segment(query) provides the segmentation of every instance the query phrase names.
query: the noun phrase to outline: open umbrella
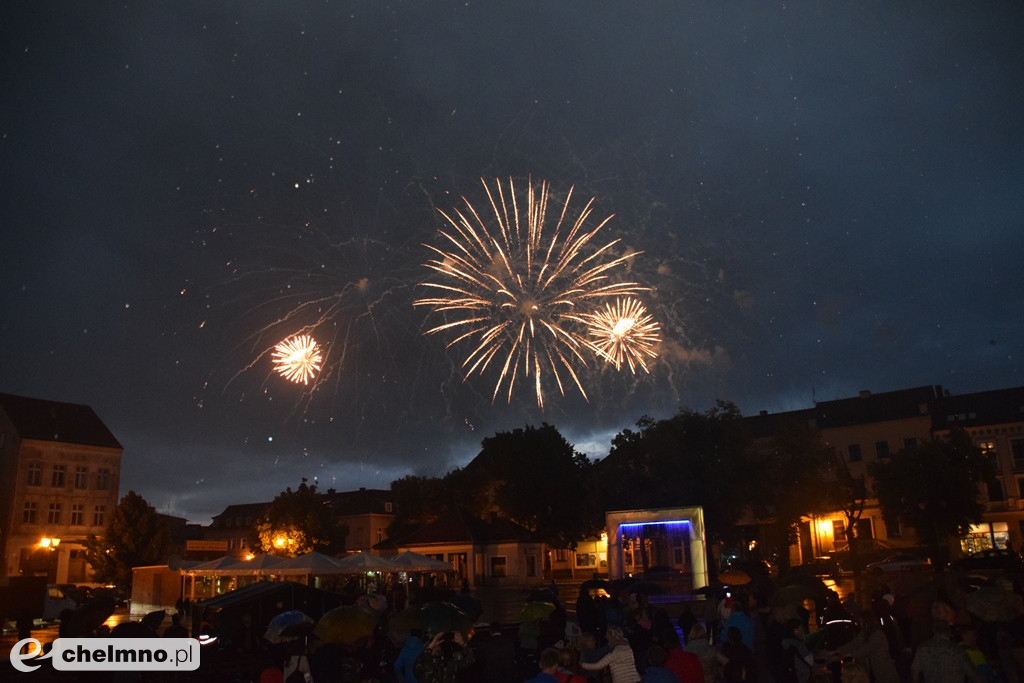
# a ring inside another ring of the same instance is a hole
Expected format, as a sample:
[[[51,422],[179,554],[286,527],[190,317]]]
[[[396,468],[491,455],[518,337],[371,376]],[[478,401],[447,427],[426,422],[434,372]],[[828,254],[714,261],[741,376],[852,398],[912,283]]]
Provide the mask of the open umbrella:
[[[392,619],[390,625],[391,633],[396,634],[408,633],[415,628],[424,632],[431,633],[453,632],[458,631],[467,636],[472,625],[470,618],[454,604],[449,602],[433,601],[409,607],[396,614]]]
[[[646,580],[638,580],[628,586],[627,590],[629,593],[647,595],[661,595],[667,592],[664,586],[655,582]]]
[[[991,622],[1010,621],[1021,615],[1024,609],[1021,596],[1017,595],[998,586],[983,586],[967,594],[965,598],[966,608],[969,613],[984,621]]]
[[[608,591],[612,585],[607,579],[596,579],[592,578],[581,583],[580,588],[586,590],[603,590]]]
[[[361,552],[349,555],[336,561],[337,566],[341,569],[349,573],[359,573],[389,571],[396,571],[393,563],[388,559],[378,555]]]
[[[378,613],[356,606],[341,606],[325,613],[317,623],[313,630],[313,634],[322,642],[346,645],[354,644],[372,635],[376,627],[379,617]]]
[[[751,582],[751,576],[742,570],[734,569],[727,569],[727,570],[720,572],[717,577],[720,582],[725,585],[745,585]]]
[[[769,605],[776,607],[783,607],[787,605],[798,605],[808,598],[814,599],[817,605],[823,605],[827,590],[824,585],[818,586],[812,584],[802,583],[796,583],[783,586],[774,592],[769,599]]]
[[[272,619],[267,628],[264,637],[268,642],[276,644],[283,642],[293,637],[298,637],[299,634],[295,633],[296,627],[305,624],[313,625],[313,620],[301,611],[295,610],[290,610],[279,614]]]
[[[547,618],[555,609],[554,603],[543,601],[532,601],[525,604],[519,611],[517,618],[518,622],[529,622],[538,621]]]
[[[447,572],[453,571],[453,567],[450,563],[423,555],[412,551],[405,551],[390,559],[395,571],[418,572],[430,572],[434,571]]]

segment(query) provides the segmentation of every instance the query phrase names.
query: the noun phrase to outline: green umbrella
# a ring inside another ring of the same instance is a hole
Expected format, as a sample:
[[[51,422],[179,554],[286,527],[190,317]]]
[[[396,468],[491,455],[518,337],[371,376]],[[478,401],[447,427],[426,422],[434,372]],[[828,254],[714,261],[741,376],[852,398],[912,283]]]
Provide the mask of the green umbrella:
[[[517,617],[518,622],[528,622],[539,621],[548,617],[555,609],[554,603],[543,601],[532,601],[525,604],[521,609]]]
[[[357,606],[342,606],[326,612],[316,624],[313,633],[321,642],[348,645],[354,644],[372,635],[376,627],[380,614]]]

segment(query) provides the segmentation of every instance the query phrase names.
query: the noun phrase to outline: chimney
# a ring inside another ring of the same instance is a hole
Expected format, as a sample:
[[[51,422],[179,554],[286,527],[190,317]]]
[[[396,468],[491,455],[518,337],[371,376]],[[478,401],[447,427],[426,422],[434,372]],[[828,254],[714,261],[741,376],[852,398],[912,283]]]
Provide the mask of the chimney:
[[[865,399],[870,398],[871,394],[870,390],[863,389],[865,390],[860,390],[859,395],[860,399]]]

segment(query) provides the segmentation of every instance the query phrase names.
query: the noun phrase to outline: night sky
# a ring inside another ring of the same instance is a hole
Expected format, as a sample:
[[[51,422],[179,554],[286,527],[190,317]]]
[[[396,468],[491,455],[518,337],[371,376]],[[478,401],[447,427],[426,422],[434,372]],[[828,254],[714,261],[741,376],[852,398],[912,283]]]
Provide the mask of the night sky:
[[[554,424],[579,451],[603,457],[613,435],[645,416],[667,418],[683,406],[703,412],[720,399],[735,402],[745,414],[810,407],[816,401],[937,383],[957,394],[1024,385],[1024,5],[1017,1],[860,3],[762,2],[188,2],[6,2],[0,10],[0,391],[92,406],[124,446],[121,490],[135,489],[160,510],[204,523],[228,504],[267,500],[305,476],[326,488],[384,487],[405,474],[439,475],[475,456],[482,438],[527,425]],[[548,391],[542,413],[529,386],[492,402],[493,372],[463,380],[464,347],[447,348],[441,335],[423,336],[433,318],[416,306],[445,209],[487,203],[479,178],[549,181],[556,204],[573,188],[572,207],[594,198],[594,223],[614,214],[600,235],[634,252],[627,275],[649,289],[644,302],[663,327],[659,360],[636,376],[593,363],[578,371],[589,398]],[[332,366],[313,391],[274,374],[266,351],[297,318],[286,317],[314,299],[336,304],[330,315]]]

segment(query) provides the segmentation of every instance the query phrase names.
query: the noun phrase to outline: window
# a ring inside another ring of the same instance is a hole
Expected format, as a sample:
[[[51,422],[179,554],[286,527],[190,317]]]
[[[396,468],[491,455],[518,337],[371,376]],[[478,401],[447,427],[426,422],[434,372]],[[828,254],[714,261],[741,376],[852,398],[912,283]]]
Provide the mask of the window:
[[[902,536],[902,528],[899,519],[885,522],[886,533],[888,538],[896,538]]]
[[[42,476],[42,464],[37,462],[28,464],[28,469],[27,484],[31,486],[41,486]]]
[[[228,544],[228,549],[231,550],[235,550],[237,546],[237,540],[234,538],[230,538]]]
[[[904,438],[903,442],[904,448],[912,448],[916,447],[917,443],[917,439],[914,437],[907,437],[909,438]]]
[[[75,472],[74,485],[75,489],[87,489],[88,468],[83,466],[76,466]]]
[[[533,555],[526,555],[526,573],[528,577],[537,577],[537,556]]]
[[[385,510],[386,513],[390,513],[393,512],[393,503],[391,502],[385,502],[384,506]]]
[[[378,527],[376,531],[376,542],[379,543],[383,542],[385,535],[385,527]]]
[[[998,502],[1005,500],[1004,488],[1001,479],[997,478],[987,483],[988,495],[988,500]]]
[[[97,489],[102,490],[108,490],[110,487],[110,468],[100,468],[97,472]]]
[[[879,459],[886,459],[890,457],[889,445],[887,441],[878,441],[875,443],[876,457]]]
[[[34,524],[37,522],[37,502],[27,502],[24,504],[23,515],[23,523]]]
[[[247,538],[244,538],[244,537],[239,539],[239,548],[241,549],[245,549],[248,547],[248,543]]]
[[[106,505],[97,505],[94,509],[93,526],[103,526],[105,523],[105,519]]]
[[[851,444],[848,448],[849,462],[860,462],[862,459],[861,448],[859,444]]]
[[[1010,442],[1013,465],[1015,470],[1024,470],[1024,439],[1012,439]]]
[[[71,510],[71,517],[70,522],[72,526],[80,526],[84,525],[84,504],[73,504]]]
[[[65,483],[66,465],[55,465],[52,472],[51,483],[52,487],[64,487]]]
[[[50,524],[61,524],[61,519],[62,505],[59,503],[50,503],[48,508],[47,523]]]
[[[490,557],[491,577],[507,577],[507,558],[503,556],[494,556]]]

